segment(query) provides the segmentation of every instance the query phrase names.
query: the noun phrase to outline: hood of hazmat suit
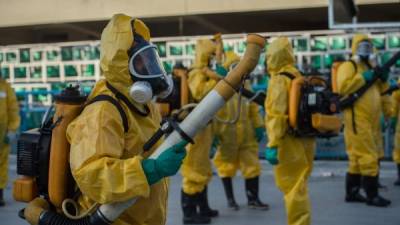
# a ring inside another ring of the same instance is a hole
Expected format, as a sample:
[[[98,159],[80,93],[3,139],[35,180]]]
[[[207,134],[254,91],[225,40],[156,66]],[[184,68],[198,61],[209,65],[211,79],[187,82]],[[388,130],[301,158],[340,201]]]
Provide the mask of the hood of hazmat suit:
[[[196,68],[201,68],[209,66],[209,62],[211,59],[214,54],[215,56],[216,47],[216,43],[213,41],[209,39],[201,39],[196,42],[195,52],[195,59],[193,67]]]

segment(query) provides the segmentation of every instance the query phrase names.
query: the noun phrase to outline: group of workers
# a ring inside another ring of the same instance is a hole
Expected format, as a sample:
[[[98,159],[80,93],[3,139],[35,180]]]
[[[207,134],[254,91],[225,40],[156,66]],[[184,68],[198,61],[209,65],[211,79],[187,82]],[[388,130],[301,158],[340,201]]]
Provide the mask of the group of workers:
[[[193,143],[181,142],[168,149],[156,158],[147,158],[161,142],[157,143],[150,151],[144,152],[142,147],[159,127],[162,117],[153,99],[169,96],[174,90],[172,78],[166,75],[158,57],[155,46],[150,43],[150,30],[142,21],[122,14],[116,14],[102,31],[100,66],[105,79],[98,81],[89,96],[88,101],[99,95],[108,95],[118,101],[126,115],[127,127],[117,107],[107,101],[98,101],[86,106],[81,113],[67,128],[67,137],[70,144],[70,166],[73,177],[81,193],[78,202],[81,211],[86,211],[95,203],[102,204],[118,202],[140,197],[135,204],[123,213],[113,224],[143,224],[161,225],[166,223],[168,188],[168,177],[175,175],[180,168],[183,176],[181,198],[184,224],[199,224],[210,223],[212,218],[218,216],[218,211],[209,207],[207,186],[212,177],[212,161],[223,184],[229,209],[240,210],[234,196],[232,180],[239,169],[244,179],[249,208],[266,210],[270,207],[259,199],[259,180],[261,169],[258,153],[260,142],[267,133],[268,141],[265,152],[266,159],[273,165],[276,185],[283,192],[289,225],[311,225],[311,209],[307,182],[312,171],[315,146],[315,137],[299,137],[289,132],[288,115],[289,90],[293,78],[303,76],[295,66],[295,58],[289,38],[277,37],[269,46],[266,53],[266,72],[270,78],[265,105],[265,119],[261,116],[259,106],[237,94],[218,112],[213,121],[196,135]],[[344,111],[344,131],[349,163],[349,168],[346,179],[346,202],[363,202],[375,206],[388,206],[390,202],[378,194],[379,159],[382,148],[380,116],[383,112],[382,106],[389,107],[386,116],[399,116],[400,91],[393,93],[392,105],[380,94],[388,85],[388,73],[380,74],[379,80],[351,107]],[[241,58],[231,51],[224,52],[221,36],[217,35],[210,39],[197,40],[195,60],[192,68],[176,67],[173,73],[179,77],[187,76],[184,80],[188,86],[192,103],[198,103],[233,69]],[[352,60],[342,63],[338,70],[338,91],[341,96],[349,95],[377,76],[373,71],[374,63],[372,42],[364,35],[355,35],[352,44]],[[14,140],[20,122],[17,101],[12,89],[4,80],[0,80],[0,171],[0,206],[4,205],[3,194],[7,177],[7,160],[10,147],[9,143]],[[399,178],[395,184],[400,186],[400,122],[396,128],[395,148],[393,157],[398,166]],[[211,148],[217,148],[214,158],[210,159]],[[361,188],[366,191],[365,197],[360,193]],[[250,88],[247,80],[242,86]]]

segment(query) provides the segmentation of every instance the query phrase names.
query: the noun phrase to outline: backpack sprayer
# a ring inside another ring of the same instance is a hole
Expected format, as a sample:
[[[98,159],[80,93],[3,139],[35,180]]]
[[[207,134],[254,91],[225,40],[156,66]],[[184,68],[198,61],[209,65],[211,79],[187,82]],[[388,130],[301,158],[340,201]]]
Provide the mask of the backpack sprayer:
[[[255,93],[245,88],[242,88],[241,90],[241,94],[248,99],[248,100],[253,102],[263,107],[264,107],[265,99],[266,99],[266,95],[265,93],[261,91],[255,92]]]
[[[246,51],[242,59],[239,63],[224,79],[220,80],[217,84],[181,123],[175,125],[179,128],[174,130],[156,150],[149,158],[156,158],[167,149],[185,139],[194,137],[196,133],[205,127],[214,116],[234,94],[238,91],[242,84],[244,76],[252,71],[257,64],[261,51],[265,45],[265,38],[255,34],[251,34],[247,36],[247,46]],[[30,215],[34,215],[34,218],[29,218],[30,224],[49,225],[108,225],[113,223],[123,212],[134,204],[138,198],[134,198],[126,201],[100,205],[94,212],[89,215],[79,219],[71,219],[62,214],[58,213],[54,210],[49,210],[49,204],[43,199],[37,198],[31,202],[25,210],[25,215],[28,210]]]
[[[337,86],[336,82],[332,82],[332,89],[330,89],[326,81],[316,76],[296,78],[292,76],[288,76],[292,81],[289,96],[289,118],[290,132],[296,136],[300,136],[321,137],[325,138],[335,136],[338,134],[341,128],[341,120],[336,116],[340,111],[351,106],[374,84],[376,80],[380,79],[380,74],[390,69],[400,58],[400,52],[397,52],[390,60],[381,67],[376,67],[374,70],[375,76],[373,80],[369,82],[354,93],[345,98],[341,98],[336,94]],[[263,93],[254,93],[248,90],[242,89],[242,94],[256,103],[263,106],[265,101],[266,95]],[[383,92],[382,95],[388,94],[400,89],[400,84]],[[334,69],[337,71],[338,64]]]
[[[294,135],[300,137],[318,137],[327,138],[337,136],[340,130],[342,122],[338,116],[339,110],[339,96],[330,89],[327,81],[318,76],[296,77],[288,72],[282,72],[279,76],[285,76],[292,80],[289,92],[288,122],[290,126],[289,132]],[[262,92],[257,92],[255,93],[243,88],[240,90],[242,95],[261,106],[263,106],[266,98],[266,94]]]

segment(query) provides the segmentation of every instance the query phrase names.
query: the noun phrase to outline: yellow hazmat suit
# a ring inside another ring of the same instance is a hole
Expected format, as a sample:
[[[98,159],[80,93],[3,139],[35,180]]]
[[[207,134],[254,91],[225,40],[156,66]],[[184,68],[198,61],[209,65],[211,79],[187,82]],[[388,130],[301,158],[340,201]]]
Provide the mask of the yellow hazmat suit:
[[[195,144],[188,145],[187,149],[188,153],[181,167],[181,171],[183,178],[183,191],[187,194],[191,195],[202,192],[212,177],[212,171],[209,157],[209,153],[212,143],[212,127],[209,125],[197,134],[194,139]],[[208,77],[202,70],[203,68],[208,67],[209,61],[216,48],[216,44],[212,40],[203,39],[197,41],[196,48],[195,62],[192,69],[188,75],[188,83],[190,92],[193,99],[197,102],[201,101],[201,99],[207,95],[210,90],[216,85],[217,81]]]
[[[261,172],[261,166],[259,162],[258,151],[258,143],[256,139],[254,129],[260,127],[264,126],[262,118],[259,112],[259,107],[254,103],[241,99],[240,117],[235,124],[224,123],[215,119],[214,122],[215,135],[220,140],[220,144],[214,158],[214,163],[217,169],[218,175],[222,178],[235,176],[237,170],[240,169],[244,178],[247,179],[253,178],[259,176]],[[239,96],[236,95],[218,112],[217,116],[220,120],[225,121],[234,120],[238,113]],[[236,63],[241,59],[234,52],[230,51],[225,53],[225,61],[223,65],[224,68],[229,71],[229,67],[234,63]],[[247,88],[249,88],[250,84],[247,84]]]
[[[0,78],[0,189],[4,189],[7,185],[8,173],[8,157],[10,150],[10,145],[7,143],[5,141],[8,132],[16,132],[20,124],[19,109],[17,99],[15,94],[11,86],[4,80]]]
[[[367,90],[360,99],[358,99],[352,107],[344,110],[344,135],[346,144],[346,148],[349,159],[349,168],[348,172],[351,174],[360,174],[364,176],[378,176],[378,161],[381,147],[382,137],[380,127],[380,118],[382,111],[382,101],[380,93],[381,88],[378,80],[374,85]],[[356,62],[357,69],[351,62],[345,62],[339,66],[337,82],[338,88],[338,93],[342,96],[346,96],[355,92],[366,83],[362,75],[362,73],[370,69],[364,63]],[[366,35],[358,34],[354,36],[352,43],[352,54],[356,55],[357,45],[364,40],[369,40]]]
[[[166,220],[166,210],[168,183],[166,178],[150,187],[141,165],[142,159],[148,157],[151,152],[143,153],[142,146],[155,132],[159,128],[160,114],[152,103],[148,104],[150,111],[149,116],[141,116],[131,110],[124,102],[120,102],[128,118],[129,129],[125,134],[121,117],[116,107],[107,101],[100,101],[87,106],[78,118],[71,123],[67,130],[67,138],[71,144],[70,163],[73,176],[82,193],[78,203],[84,209],[88,209],[93,203],[109,203],[123,201],[136,197],[140,197],[138,201],[121,215],[113,224],[162,225]],[[134,34],[131,25],[132,18],[118,13],[111,20],[103,31],[101,38],[101,69],[106,79],[97,82],[89,97],[91,99],[100,94],[115,96],[106,86],[106,80],[125,96],[129,96],[128,91],[132,83],[128,69],[128,50],[132,47]],[[150,36],[149,30],[143,22],[136,19],[134,23],[135,34],[140,34],[144,39],[149,40]],[[131,101],[138,109],[143,108],[143,106]]]
[[[288,132],[289,125],[288,122],[288,99],[291,79],[284,75],[279,74],[283,72],[287,72],[297,77],[301,76],[300,72],[294,67],[295,60],[290,42],[287,38],[282,37],[273,41],[268,48],[266,57],[268,68],[268,72],[271,77],[268,88],[267,97],[265,104],[266,114],[266,126],[268,138],[268,147],[277,147],[279,164],[274,168],[276,185],[283,192],[289,225],[308,225],[311,221],[311,211],[310,202],[308,194],[307,181],[313,167],[313,163],[315,144],[315,138],[300,138],[292,136]]]
[[[392,155],[393,159],[393,160],[396,164],[400,164],[400,122],[397,121],[396,125],[396,128],[394,140],[394,147]],[[398,120],[400,117],[400,91],[397,91],[393,93],[393,116],[398,118],[396,119]]]

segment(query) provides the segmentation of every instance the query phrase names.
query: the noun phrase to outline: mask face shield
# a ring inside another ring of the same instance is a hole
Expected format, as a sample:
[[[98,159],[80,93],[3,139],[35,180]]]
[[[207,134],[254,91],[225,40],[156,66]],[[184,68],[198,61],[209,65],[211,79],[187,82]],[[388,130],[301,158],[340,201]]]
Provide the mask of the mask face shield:
[[[130,57],[129,62],[129,69],[131,74],[135,77],[146,79],[162,77],[166,75],[166,73],[164,69],[160,59],[158,55],[156,46],[150,44],[143,47],[137,51]]]
[[[358,44],[357,48],[357,52],[356,53],[360,58],[364,59],[368,59],[371,54],[373,54],[373,47],[371,43],[372,42],[366,41],[362,41]]]
[[[165,82],[168,85],[162,88],[164,89],[159,89],[164,91],[160,91],[162,92],[157,93],[157,96],[162,99],[164,99],[168,97],[173,91],[174,87],[174,83],[173,80],[172,75],[168,75],[164,78],[166,79]]]
[[[131,54],[128,63],[130,73],[134,82],[132,88],[135,87],[130,95],[135,99],[142,99],[138,102],[142,103],[148,101],[150,94],[152,97],[156,96],[161,98],[165,98],[172,92],[173,88],[173,82],[172,77],[167,75],[157,52],[157,49],[155,45],[151,44],[139,37],[137,39],[135,36],[135,46],[130,50]],[[140,97],[141,98],[132,96],[146,96],[146,98]],[[139,93],[141,94],[134,94]]]

